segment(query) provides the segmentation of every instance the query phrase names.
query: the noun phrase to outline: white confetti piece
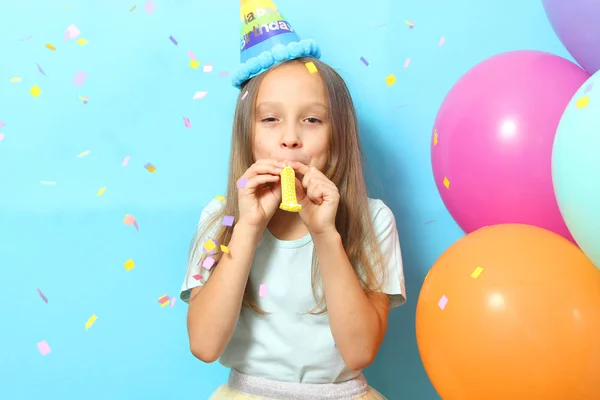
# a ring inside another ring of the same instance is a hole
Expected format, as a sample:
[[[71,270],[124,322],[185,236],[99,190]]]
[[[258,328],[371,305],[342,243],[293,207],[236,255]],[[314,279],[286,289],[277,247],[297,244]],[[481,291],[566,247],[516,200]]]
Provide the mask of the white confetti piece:
[[[194,94],[193,99],[193,100],[197,100],[206,97],[207,93],[208,92],[202,91],[198,91]]]

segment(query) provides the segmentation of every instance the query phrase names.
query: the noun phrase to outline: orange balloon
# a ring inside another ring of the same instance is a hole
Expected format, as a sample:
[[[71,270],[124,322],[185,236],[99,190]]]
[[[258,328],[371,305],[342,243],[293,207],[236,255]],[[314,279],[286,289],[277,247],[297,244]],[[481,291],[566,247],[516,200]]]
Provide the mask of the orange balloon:
[[[506,224],[482,228],[460,239],[444,252],[433,266],[421,289],[416,312],[416,332],[419,351],[426,371],[433,385],[443,400],[535,400],[583,400],[600,399],[600,272],[577,246],[555,233],[529,225]]]

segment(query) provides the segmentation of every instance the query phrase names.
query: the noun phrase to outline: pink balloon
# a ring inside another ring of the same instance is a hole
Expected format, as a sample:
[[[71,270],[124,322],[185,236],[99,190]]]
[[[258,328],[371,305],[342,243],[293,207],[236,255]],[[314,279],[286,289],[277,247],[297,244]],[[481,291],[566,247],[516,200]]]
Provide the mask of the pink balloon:
[[[521,223],[545,228],[573,241],[560,213],[554,193],[551,175],[551,160],[553,140],[562,114],[573,95],[590,76],[580,67],[561,57],[544,52],[523,50],[504,53],[492,57],[478,64],[460,78],[445,98],[436,118],[431,149],[433,171],[437,187],[446,206],[460,227],[468,234],[484,226],[508,223]]]

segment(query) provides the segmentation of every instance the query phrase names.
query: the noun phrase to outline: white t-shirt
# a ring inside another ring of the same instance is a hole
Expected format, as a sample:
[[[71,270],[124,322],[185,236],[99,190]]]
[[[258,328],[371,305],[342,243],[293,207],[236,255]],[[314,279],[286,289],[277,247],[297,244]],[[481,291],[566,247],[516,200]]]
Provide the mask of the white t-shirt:
[[[327,315],[312,315],[308,313],[316,306],[311,287],[311,267],[313,244],[310,234],[298,240],[284,241],[276,239],[266,228],[256,250],[250,274],[253,294],[259,306],[269,314],[263,316],[244,307],[241,312],[235,332],[219,361],[222,365],[250,375],[280,381],[311,383],[325,383],[340,382],[357,377],[361,371],[354,371],[347,368],[336,346],[330,328]],[[405,288],[400,246],[394,215],[380,199],[369,199],[370,211],[387,266],[387,278],[382,286],[382,292],[391,295],[391,307],[400,306],[405,300]],[[192,277],[198,273],[207,278],[210,272],[197,265],[197,259],[190,262],[181,293],[181,299],[188,303],[191,289],[202,284]],[[203,211],[200,221],[219,210],[224,204],[214,198]],[[266,283],[267,291],[266,296],[259,297],[259,287]]]

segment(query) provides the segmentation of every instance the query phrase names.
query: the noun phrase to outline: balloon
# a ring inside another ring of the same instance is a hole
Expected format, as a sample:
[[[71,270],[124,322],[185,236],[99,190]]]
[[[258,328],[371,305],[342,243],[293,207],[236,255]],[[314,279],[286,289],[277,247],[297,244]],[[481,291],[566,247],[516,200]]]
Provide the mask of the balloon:
[[[463,237],[446,250],[433,266],[420,292],[416,313],[416,332],[418,347],[425,369],[434,387],[443,400],[491,400],[522,399],[582,400],[600,399],[600,273],[577,246],[558,235],[538,227],[516,224],[505,224],[483,228]]]
[[[477,65],[460,78],[443,101],[435,122],[431,149],[433,171],[437,187],[446,206],[460,227],[468,233],[485,226],[506,223],[522,223],[545,228],[572,240],[558,208],[552,185],[551,168],[552,144],[561,115],[573,95],[589,76],[584,70],[566,59],[541,51],[513,51],[494,56]]]
[[[600,72],[599,70],[583,85],[571,100],[560,121],[554,143],[552,157],[552,175],[554,187],[559,207],[566,224],[577,243],[596,266],[600,269],[600,182],[599,177],[600,167]]]
[[[554,30],[565,47],[583,68],[591,74],[593,74],[600,69],[600,1],[596,0],[543,0],[544,7],[547,15]]]

